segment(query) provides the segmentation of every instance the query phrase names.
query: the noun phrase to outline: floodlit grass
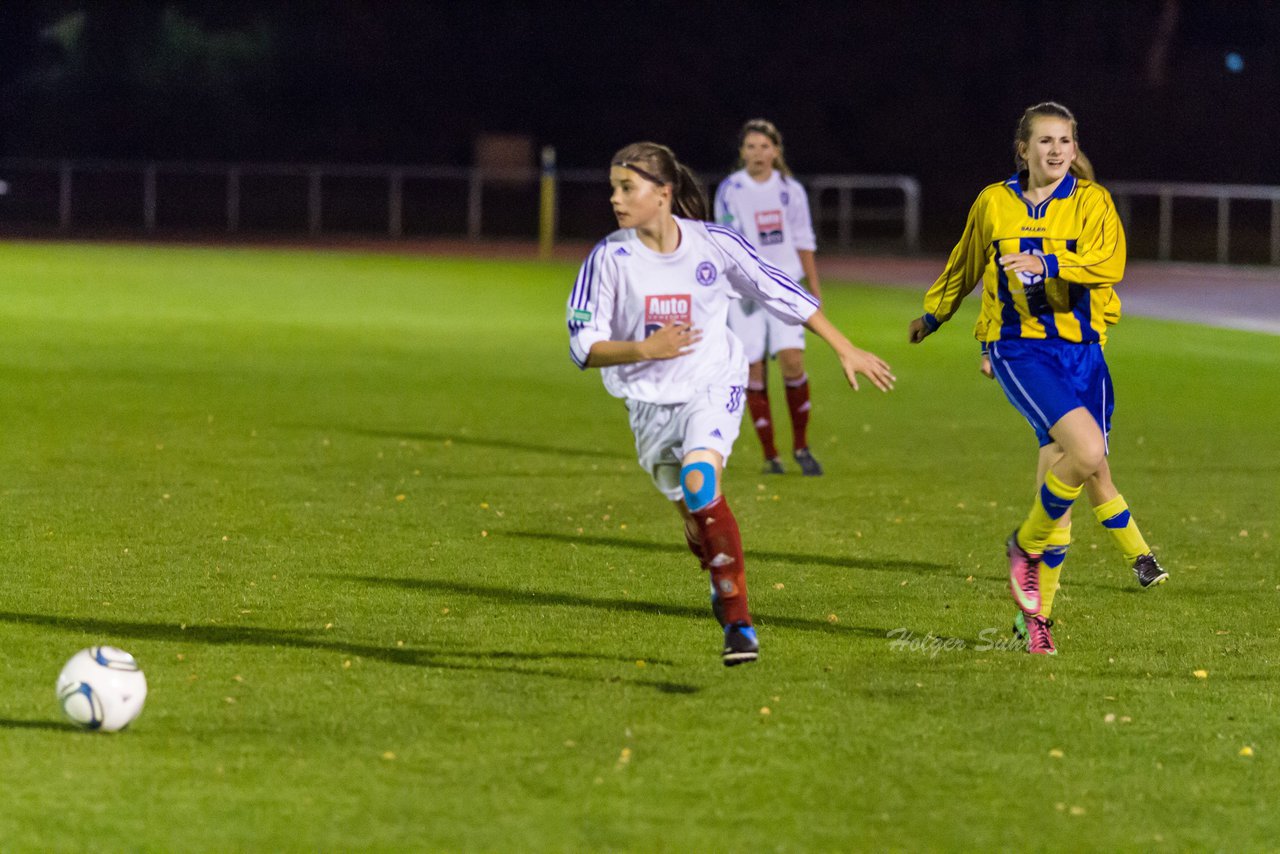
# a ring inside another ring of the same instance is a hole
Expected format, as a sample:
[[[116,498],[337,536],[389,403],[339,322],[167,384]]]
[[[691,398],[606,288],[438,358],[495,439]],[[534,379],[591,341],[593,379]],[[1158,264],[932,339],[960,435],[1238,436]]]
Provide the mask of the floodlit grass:
[[[700,576],[670,511],[635,463],[623,407],[569,361],[562,319],[573,267],[346,253],[0,244],[0,484],[4,577],[0,602],[0,849],[405,850],[1266,849],[1280,837],[1276,686],[1280,589],[1276,566],[1280,338],[1126,318],[1108,351],[1119,393],[1112,461],[1117,480],[1173,579],[1142,593],[1083,503],[1056,613],[1059,656],[1046,660],[1003,649],[1011,616],[1001,544],[1030,501],[1035,439],[992,383],[979,377],[968,323],[976,306],[919,348],[904,343],[918,293],[829,286],[829,312],[854,340],[886,356],[901,378],[896,393],[848,392],[820,341],[811,348],[814,448],[829,475],[762,479],[749,426],[728,469],[727,492],[744,531],[763,660],[726,671]],[[143,717],[119,736],[85,735],[61,722],[52,689],[60,664],[81,646],[115,643],[139,657],[152,689]]]

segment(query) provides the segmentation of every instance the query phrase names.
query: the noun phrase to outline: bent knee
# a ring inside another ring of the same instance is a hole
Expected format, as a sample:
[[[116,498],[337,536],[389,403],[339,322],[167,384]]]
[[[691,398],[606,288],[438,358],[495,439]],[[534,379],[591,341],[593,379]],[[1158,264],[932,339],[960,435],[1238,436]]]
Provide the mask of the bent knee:
[[[1085,479],[1090,478],[1102,471],[1106,460],[1106,444],[1100,435],[1098,440],[1081,443],[1072,449],[1068,455],[1073,465]]]

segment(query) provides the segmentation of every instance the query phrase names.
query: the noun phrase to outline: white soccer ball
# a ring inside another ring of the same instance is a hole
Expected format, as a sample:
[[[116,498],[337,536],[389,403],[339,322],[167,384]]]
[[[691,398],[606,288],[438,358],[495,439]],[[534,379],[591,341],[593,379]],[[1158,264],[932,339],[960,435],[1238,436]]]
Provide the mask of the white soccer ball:
[[[58,677],[56,687],[59,703],[65,715],[73,722],[89,730],[115,732],[127,726],[141,713],[147,694],[146,678],[132,655],[115,647],[98,646],[79,651],[66,663]]]

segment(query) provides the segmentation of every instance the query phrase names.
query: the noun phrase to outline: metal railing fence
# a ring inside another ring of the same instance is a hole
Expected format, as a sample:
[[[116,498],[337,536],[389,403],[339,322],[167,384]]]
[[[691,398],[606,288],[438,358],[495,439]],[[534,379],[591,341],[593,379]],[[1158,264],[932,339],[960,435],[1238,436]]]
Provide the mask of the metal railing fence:
[[[393,238],[446,235],[477,239],[488,236],[537,235],[539,170],[486,170],[464,167],[382,165],[171,162],[0,158],[0,178],[7,180],[11,194],[0,208],[0,223],[68,232],[109,227],[151,234],[173,230],[218,231],[229,235],[266,230],[320,236],[327,233],[378,233]],[[920,246],[920,186],[910,176],[825,174],[799,178],[808,188],[814,221],[824,245],[847,249],[867,233],[914,253]],[[593,239],[610,226],[605,172],[597,169],[559,169],[554,183],[561,198],[560,237]]]
[[[1133,199],[1144,197],[1158,199],[1157,232],[1157,258],[1162,261],[1174,260],[1174,199],[1216,201],[1214,233],[1215,259],[1220,264],[1229,263],[1232,230],[1231,205],[1233,201],[1253,201],[1270,202],[1268,240],[1270,264],[1280,264],[1280,186],[1162,182],[1148,181],[1109,181],[1104,184],[1113,195],[1126,230],[1131,231],[1134,222]]]

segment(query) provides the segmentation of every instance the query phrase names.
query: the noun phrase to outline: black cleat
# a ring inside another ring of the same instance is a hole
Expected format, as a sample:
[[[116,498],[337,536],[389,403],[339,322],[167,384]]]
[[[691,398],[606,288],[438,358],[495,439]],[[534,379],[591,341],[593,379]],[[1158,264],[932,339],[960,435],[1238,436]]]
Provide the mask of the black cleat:
[[[762,470],[762,474],[784,474],[785,471],[779,458],[776,457],[766,460]]]
[[[1149,588],[1163,583],[1168,579],[1169,573],[1163,569],[1152,554],[1148,553],[1138,557],[1133,564],[1133,571],[1138,582],[1143,589]]]
[[[723,663],[727,667],[755,661],[759,658],[759,646],[755,631],[753,627],[744,623],[733,623],[726,626],[724,630],[724,646],[722,654]]]
[[[794,452],[794,458],[799,465],[804,475],[809,476],[821,476],[824,472],[822,467],[813,456],[808,448],[802,448]]]

